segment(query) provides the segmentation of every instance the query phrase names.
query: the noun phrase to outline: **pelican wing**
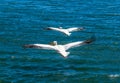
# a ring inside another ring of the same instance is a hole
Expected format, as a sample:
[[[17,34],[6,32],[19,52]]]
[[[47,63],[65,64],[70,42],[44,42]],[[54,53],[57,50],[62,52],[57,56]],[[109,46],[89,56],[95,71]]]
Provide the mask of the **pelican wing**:
[[[69,32],[77,31],[82,30],[84,29],[82,28],[75,27],[67,29]]]
[[[55,50],[54,46],[42,44],[30,44],[22,46],[25,48],[33,48],[42,49]]]
[[[50,30],[61,31],[61,29],[52,27],[49,27],[45,29]]]
[[[70,47],[71,48],[81,46],[83,45],[92,43],[92,42],[96,40],[94,39],[96,38],[92,37],[89,39],[84,41],[80,41],[71,43],[69,43],[65,45],[64,46],[67,51]]]
[[[77,47],[83,44],[83,42],[81,41],[77,41],[79,42],[75,42],[69,43],[64,45],[65,49],[68,50],[70,48]]]

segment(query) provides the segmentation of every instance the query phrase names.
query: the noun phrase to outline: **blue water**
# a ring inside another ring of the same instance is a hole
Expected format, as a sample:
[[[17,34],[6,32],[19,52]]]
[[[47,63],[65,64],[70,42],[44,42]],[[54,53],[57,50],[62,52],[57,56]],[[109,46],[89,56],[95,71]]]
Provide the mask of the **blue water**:
[[[120,0],[1,0],[0,3],[0,83],[120,83]],[[91,37],[92,35],[96,35],[96,41],[91,44],[75,48],[68,50],[71,52],[68,58],[64,58],[54,51],[47,50],[29,49],[25,49],[21,46],[25,44],[42,43],[47,44],[55,40],[57,40],[59,44],[64,44],[72,42],[81,40],[85,40]],[[43,30],[47,27],[62,27],[66,28],[73,27],[84,27],[86,30],[79,32],[74,32],[70,37],[66,37],[66,36],[60,33],[51,31],[47,31]]]

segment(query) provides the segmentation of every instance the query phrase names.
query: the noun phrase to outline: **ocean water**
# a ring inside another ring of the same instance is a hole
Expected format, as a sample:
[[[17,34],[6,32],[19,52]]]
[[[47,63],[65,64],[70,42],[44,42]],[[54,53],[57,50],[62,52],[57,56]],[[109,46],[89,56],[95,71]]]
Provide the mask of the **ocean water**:
[[[0,3],[0,83],[120,83],[120,0],[1,0]],[[42,43],[47,44],[55,40],[60,44],[64,44],[76,41],[80,41],[85,40],[89,38],[94,35],[96,37],[96,41],[88,45],[83,46],[75,48],[68,50],[71,54],[66,58],[64,58],[60,55],[54,51],[47,50],[29,49],[25,49],[21,47],[25,44]],[[67,37],[59,32],[49,31],[44,30],[47,27],[62,27],[66,28],[73,27],[84,27],[86,30],[78,32],[73,32],[71,36]]]

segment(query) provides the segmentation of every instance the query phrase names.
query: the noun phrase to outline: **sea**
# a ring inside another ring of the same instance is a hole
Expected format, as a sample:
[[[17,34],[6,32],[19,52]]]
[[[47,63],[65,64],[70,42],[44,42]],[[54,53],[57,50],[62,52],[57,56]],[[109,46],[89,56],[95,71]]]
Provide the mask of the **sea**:
[[[120,83],[120,0],[0,0],[0,83]],[[79,41],[83,41],[93,37],[94,35],[95,41],[90,44],[81,46],[67,50],[70,54],[66,59],[54,50],[48,50],[28,48],[28,49],[23,48],[23,45],[39,43],[44,44],[49,44],[53,41],[57,41],[58,43],[62,45],[73,42]],[[83,27],[84,29],[83,31],[79,31],[73,32],[71,36],[67,36],[59,32],[46,30],[47,27],[61,27],[65,28],[76,27]]]

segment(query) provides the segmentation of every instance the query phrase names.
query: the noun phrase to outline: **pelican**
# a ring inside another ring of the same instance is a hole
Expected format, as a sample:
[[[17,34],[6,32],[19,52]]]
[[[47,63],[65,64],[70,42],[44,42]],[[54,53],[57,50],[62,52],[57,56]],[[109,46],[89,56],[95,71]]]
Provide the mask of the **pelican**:
[[[78,27],[74,27],[66,29],[64,29],[61,27],[57,28],[53,27],[49,27],[45,29],[48,30],[52,30],[61,32],[68,36],[72,35],[71,34],[71,32],[76,31],[80,31],[84,29],[83,27],[79,28]]]
[[[58,45],[56,40],[55,42],[54,40],[51,44],[29,44],[22,46],[25,48],[31,48],[42,49],[53,50],[58,51],[56,52],[60,54],[64,57],[66,57],[71,53],[66,51],[71,48],[80,46],[92,43],[95,39],[96,38],[92,37],[91,38],[83,41],[79,41],[70,43],[63,45]]]

